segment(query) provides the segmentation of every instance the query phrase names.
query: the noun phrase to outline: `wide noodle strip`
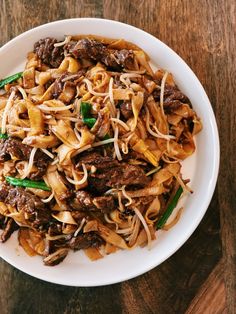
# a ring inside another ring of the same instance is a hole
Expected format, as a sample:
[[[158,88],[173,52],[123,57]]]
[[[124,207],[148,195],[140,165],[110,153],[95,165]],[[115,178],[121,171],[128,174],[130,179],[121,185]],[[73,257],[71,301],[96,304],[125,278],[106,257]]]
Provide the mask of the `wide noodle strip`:
[[[41,255],[46,266],[54,266],[63,261],[70,251],[83,250],[92,262],[119,250],[129,250],[138,246],[151,248],[152,241],[156,239],[156,229],[170,230],[180,219],[184,208],[178,205],[183,193],[193,192],[188,185],[189,179],[183,178],[181,171],[181,161],[193,154],[196,148],[194,137],[202,128],[201,120],[193,108],[189,98],[181,92],[174,80],[173,75],[164,69],[153,69],[149,62],[149,57],[143,49],[123,39],[113,39],[95,35],[67,35],[64,39],[44,38],[34,44],[33,51],[28,54],[24,71],[0,80],[0,137],[0,216],[1,242],[5,242],[15,230],[19,230],[18,235],[19,243],[29,256]],[[177,205],[178,211],[173,212]]]

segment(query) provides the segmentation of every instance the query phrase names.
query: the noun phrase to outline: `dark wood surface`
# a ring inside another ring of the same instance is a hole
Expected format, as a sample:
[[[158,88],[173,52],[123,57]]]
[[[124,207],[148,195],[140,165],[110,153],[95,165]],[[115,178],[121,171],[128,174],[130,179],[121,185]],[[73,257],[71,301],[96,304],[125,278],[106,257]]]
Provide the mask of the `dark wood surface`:
[[[235,153],[236,147],[236,117],[235,113],[236,93],[236,2],[232,0],[178,0],[158,1],[150,0],[137,1],[133,0],[75,1],[45,0],[41,1],[21,0],[0,0],[0,46],[15,36],[33,27],[53,20],[76,17],[99,17],[118,20],[141,28],[162,40],[177,52],[191,67],[202,83],[212,103],[216,116],[220,134],[221,148],[221,164],[218,184],[206,215],[197,229],[184,246],[175,254],[160,266],[139,277],[121,284],[95,288],[76,288],[53,285],[30,277],[15,269],[1,259],[0,264],[0,313],[158,313],[162,314],[183,313],[226,313],[231,314],[236,313],[236,163]]]

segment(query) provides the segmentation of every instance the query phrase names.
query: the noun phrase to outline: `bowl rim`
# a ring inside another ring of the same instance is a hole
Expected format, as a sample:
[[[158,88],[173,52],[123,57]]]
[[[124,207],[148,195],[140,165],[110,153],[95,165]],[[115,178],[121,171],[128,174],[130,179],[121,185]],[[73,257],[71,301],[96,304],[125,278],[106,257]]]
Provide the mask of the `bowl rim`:
[[[24,267],[19,267],[15,261],[10,258],[3,256],[0,251],[0,257],[17,269],[35,278],[45,281],[62,285],[82,287],[91,287],[108,285],[117,283],[134,278],[143,274],[158,266],[171,256],[186,242],[196,229],[201,221],[207,210],[213,196],[217,181],[219,171],[220,157],[220,146],[218,129],[213,109],[204,88],[193,71],[185,61],[172,49],[168,45],[149,33],[139,28],[129,24],[109,19],[87,17],[82,18],[72,18],[52,21],[32,28],[24,32],[13,38],[2,46],[0,49],[0,53],[1,53],[15,45],[15,41],[20,39],[37,30],[42,30],[52,25],[56,26],[60,24],[69,23],[73,21],[80,21],[82,20],[90,22],[91,21],[95,22],[121,25],[131,29],[131,31],[138,32],[144,36],[148,37],[154,41],[158,41],[165,49],[170,51],[174,56],[179,58],[198,85],[201,90],[202,96],[208,106],[211,120],[211,125],[214,135],[213,139],[214,155],[212,177],[209,184],[208,193],[201,206],[201,213],[198,218],[194,223],[194,225],[185,232],[185,237],[176,245],[174,249],[157,262],[154,262],[144,269],[137,271],[118,280],[107,280],[100,284],[99,283],[93,284],[87,284],[65,283],[65,281],[58,278],[54,280],[45,278],[42,274],[36,274],[32,271],[27,271]]]

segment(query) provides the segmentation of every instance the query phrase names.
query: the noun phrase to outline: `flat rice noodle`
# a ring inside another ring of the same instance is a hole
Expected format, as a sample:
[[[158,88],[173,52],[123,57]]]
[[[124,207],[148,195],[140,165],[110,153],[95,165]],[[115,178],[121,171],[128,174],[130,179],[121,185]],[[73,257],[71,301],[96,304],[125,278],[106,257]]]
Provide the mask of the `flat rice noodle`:
[[[142,77],[143,83],[143,84],[147,90],[149,94],[151,94],[157,86],[157,84],[153,81],[148,79],[144,76]]]
[[[139,114],[142,107],[144,98],[144,94],[142,92],[138,92],[137,95],[133,95],[131,100],[131,104],[134,117],[133,122],[133,124],[131,126],[131,131],[134,131],[137,125]]]
[[[1,111],[3,108],[3,111],[7,103],[7,99],[4,97],[5,98],[1,97],[0,98],[0,109]]]
[[[168,123],[174,125],[174,126],[178,126],[178,125],[182,119],[182,116],[172,113],[167,115],[167,119]]]
[[[188,104],[182,104],[180,107],[174,110],[173,109],[173,113],[174,113],[184,118],[190,118],[194,116],[194,111],[190,108]]]
[[[168,231],[170,229],[178,222],[180,218],[183,211],[183,207],[182,207],[179,209],[178,210],[174,218],[169,222],[165,224],[162,228],[162,230]]]
[[[81,127],[79,131],[80,131],[81,135],[81,139],[79,143],[79,146],[76,148],[81,148],[85,146],[93,143],[95,139],[95,135],[94,135],[88,130],[87,126],[82,126],[84,127]]]
[[[60,222],[67,224],[73,225],[77,225],[77,223],[74,219],[70,211],[59,211],[58,213],[54,214],[52,214],[53,219],[54,218]]]
[[[45,149],[54,147],[58,145],[58,140],[56,136],[52,135],[39,135],[35,136],[28,136],[23,139],[22,143],[36,148],[40,148]]]
[[[25,68],[27,69],[32,67],[35,68],[39,66],[40,60],[39,61],[35,53],[31,52],[29,52],[27,56],[27,60],[28,60],[26,64],[26,67]]]
[[[127,89],[129,88],[123,89],[117,88],[119,89],[113,89],[113,99],[116,100],[129,100],[134,93],[132,89]]]
[[[29,239],[29,241],[28,241],[30,245],[36,253],[40,255],[44,255],[45,251],[45,242],[43,236],[38,232],[32,229],[28,229]]]
[[[78,172],[78,171],[74,169],[74,166],[70,167],[72,168],[71,173],[72,171],[73,179],[73,180],[78,181],[82,180],[84,176],[85,175]],[[81,189],[82,189],[88,186],[88,178],[84,183],[80,184],[75,184],[75,188],[76,190]]]
[[[55,107],[63,108],[67,108],[67,107],[62,100],[51,99],[53,100],[48,100],[43,102],[43,106],[44,105],[48,107],[57,108]],[[64,110],[62,111],[63,115],[67,115],[70,116],[71,114],[70,110],[68,109],[69,110]]]
[[[154,73],[151,67],[148,62],[148,58],[147,60],[146,55],[143,51],[134,51],[135,56],[137,61],[138,61],[139,65],[145,69],[146,69],[147,73],[151,75],[153,77],[154,77]]]
[[[104,67],[103,68],[99,62],[97,65],[98,66],[93,67],[89,72],[89,75],[94,84],[93,89],[94,91],[104,93],[106,90],[106,88],[109,83],[111,77],[110,76],[106,71]]]
[[[147,245],[147,234],[145,230],[143,229],[142,229],[138,236],[137,240],[135,244],[135,247],[139,246],[143,247]],[[155,231],[156,231],[153,226],[149,225],[148,227],[151,235],[151,239],[154,240],[156,239]]]
[[[200,132],[201,131],[203,127],[200,119],[196,116],[195,116],[192,122],[194,123],[194,125],[192,133],[193,136]]]
[[[66,81],[64,85],[63,90],[58,99],[66,103],[69,103],[74,97],[76,93],[75,85],[74,87],[71,83],[71,82]]]
[[[23,114],[27,114],[28,112],[27,103],[26,101],[22,99],[23,100],[16,101],[10,109],[8,115],[8,123],[12,125],[29,128],[30,127],[30,123],[29,119],[24,119],[20,118],[20,115]]]
[[[156,157],[148,148],[148,147],[143,140],[138,138],[138,136],[134,134],[134,135],[130,140],[130,144],[133,150],[140,153],[144,155],[147,160],[156,167],[157,167],[158,163],[158,161]]]
[[[35,69],[34,67],[30,67],[30,68],[25,69],[23,73],[23,87],[26,89],[33,88],[35,85]]]
[[[4,204],[6,203],[0,202],[0,214],[4,216],[8,213],[8,209],[6,205]]]
[[[27,254],[30,256],[34,256],[37,255],[36,251],[32,248],[29,242],[30,238],[29,233],[29,229],[21,228],[20,229],[18,233],[18,237],[19,243]]]
[[[110,218],[111,216],[112,221],[119,224],[123,222],[123,221],[120,216],[121,214],[119,210],[115,210],[110,213]]]
[[[160,186],[152,186],[137,190],[133,191],[126,191],[127,195],[132,198],[144,197],[149,196],[156,196],[162,194],[164,191],[164,189],[162,185],[158,185]]]
[[[148,136],[145,125],[142,119],[140,118],[138,118],[137,127],[137,128],[135,132],[137,135],[136,131],[139,131],[139,132],[141,139],[145,141],[146,140]]]
[[[28,132],[28,136],[33,136],[42,134],[44,131],[44,121],[43,116],[41,111],[29,101],[27,101],[28,116],[29,116],[30,123],[30,127],[31,129],[29,133]]]
[[[9,213],[5,215],[8,217],[10,217],[14,219],[14,220],[18,225],[27,227],[31,225],[30,224],[29,222],[25,220],[25,216],[23,211],[19,212],[13,207],[9,205],[7,205],[8,211]]]
[[[177,158],[183,160],[194,153],[195,149],[195,145],[194,142],[192,135],[188,132],[189,133],[185,133],[186,139],[185,143],[181,144],[177,143],[174,141],[170,140],[169,147],[168,156],[170,157]]]
[[[38,83],[39,85],[43,85],[47,83],[52,77],[50,72],[39,72],[38,79]]]
[[[57,123],[57,125],[53,125],[51,128],[52,131],[63,143],[72,148],[77,148],[81,147],[78,145],[80,144],[71,126],[69,121],[62,120],[58,120]]]
[[[93,231],[98,231],[98,221],[96,220],[91,220],[87,222],[83,229],[84,234],[85,233]]]
[[[157,216],[160,211],[161,207],[160,202],[158,197],[155,197],[154,199],[149,206],[145,213],[144,217],[148,225],[151,225],[158,220],[158,216]]]
[[[78,230],[78,224],[76,225],[72,224],[74,225],[70,224],[65,224],[67,225],[62,226],[62,233],[66,235],[70,234],[74,233],[73,234],[77,231],[75,230]]]
[[[170,73],[168,73],[166,80],[166,84],[172,86],[172,87],[176,86],[175,82],[174,81],[173,75]],[[159,69],[155,72],[154,77],[157,79],[161,81],[166,71],[162,70],[163,69]]]
[[[171,178],[176,175],[180,172],[181,165],[178,163],[170,163],[172,164],[168,164],[165,168],[160,169],[158,172],[153,175],[153,179],[151,183],[151,186],[158,186],[165,182]]]
[[[107,255],[114,253],[119,249],[115,246],[109,243],[106,243],[105,246],[104,250]]]
[[[103,258],[103,256],[99,251],[99,249],[95,248],[89,248],[82,250],[85,252],[86,256],[88,256],[91,261],[95,261],[99,259]]]
[[[84,232],[95,231],[107,242],[113,245],[122,249],[127,249],[129,248],[123,238],[120,236],[115,232],[96,220],[93,220],[89,222],[90,224],[88,225],[88,222],[84,228]]]
[[[141,222],[137,215],[135,216],[136,218],[135,223],[133,229],[133,230],[129,238],[129,247],[133,247],[134,246],[138,236],[140,229]]]
[[[65,57],[61,64],[60,63],[59,69],[58,67],[59,72],[63,72],[68,71],[70,73],[75,73],[79,71],[81,67],[80,63],[75,59],[72,57]]]
[[[34,188],[26,188],[26,190],[31,192],[39,197],[45,199],[43,198],[48,198],[51,194],[51,192],[49,191],[45,191],[40,189]]]
[[[38,98],[38,102],[40,102],[41,103],[50,99],[53,98],[53,94],[55,83],[52,83],[41,97]]]
[[[147,105],[148,108],[156,123],[156,125],[159,131],[163,134],[167,134],[169,132],[167,132],[168,130],[166,122],[162,114],[160,106],[157,105],[154,100],[153,97],[149,97],[149,98],[146,105]]]
[[[94,79],[97,74],[100,73],[98,74],[105,72],[106,72],[105,66],[102,63],[98,62],[97,63],[97,64],[90,69],[86,74],[86,77],[89,79]],[[109,78],[107,82],[108,84],[109,80]]]
[[[69,196],[69,192],[61,177],[56,169],[57,169],[56,166],[49,165],[47,169],[47,172],[45,177],[46,179],[47,184],[51,187],[52,191],[53,193],[54,191],[54,196],[58,198],[61,202],[62,201]]]
[[[40,96],[44,94],[45,90],[43,86],[39,85],[38,86],[28,89],[25,90],[28,94],[33,95],[38,95]]]
[[[58,154],[59,162],[62,166],[71,165],[71,157],[72,155],[75,151],[75,149],[70,147],[65,144],[61,144],[56,150],[57,154]]]

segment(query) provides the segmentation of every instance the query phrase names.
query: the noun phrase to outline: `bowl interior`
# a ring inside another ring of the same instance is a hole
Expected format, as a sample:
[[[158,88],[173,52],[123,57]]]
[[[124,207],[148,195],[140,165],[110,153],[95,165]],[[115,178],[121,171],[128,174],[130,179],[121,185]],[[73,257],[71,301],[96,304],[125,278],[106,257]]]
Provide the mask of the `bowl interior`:
[[[181,58],[167,46],[157,39],[141,30],[122,23],[107,20],[86,18],[78,19],[64,20],[46,24],[31,30],[17,37],[0,49],[0,55],[1,77],[12,74],[23,69],[27,53],[32,50],[34,42],[42,38],[50,36],[62,39],[64,35],[73,34],[94,34],[114,38],[123,38],[140,46],[148,53],[154,66],[163,68],[173,73],[175,80],[180,88],[190,99],[197,114],[201,117],[203,124],[203,131],[196,137],[197,151],[183,163],[182,171],[184,178],[191,178],[190,186],[195,192],[190,196],[184,198],[180,201],[184,206],[184,211],[178,224],[167,232],[158,231],[157,240],[153,242],[152,249],[139,248],[129,251],[120,251],[95,262],[91,262],[82,252],[70,253],[63,263],[55,267],[44,267],[40,257],[29,258],[19,246],[16,233],[6,244],[0,246],[0,256],[17,268],[37,278],[56,283],[74,286],[95,286],[114,283],[135,277],[157,266],[175,252],[188,238],[196,228],[203,216],[210,202],[215,186],[218,172],[219,160],[219,145],[217,127],[211,106],[203,88],[194,74]]]

